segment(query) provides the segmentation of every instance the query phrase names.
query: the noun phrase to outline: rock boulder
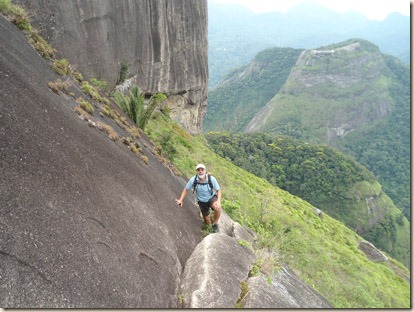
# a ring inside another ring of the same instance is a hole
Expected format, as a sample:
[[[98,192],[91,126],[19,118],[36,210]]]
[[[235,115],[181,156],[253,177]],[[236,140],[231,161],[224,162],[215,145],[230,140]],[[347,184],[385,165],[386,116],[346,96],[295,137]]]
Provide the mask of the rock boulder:
[[[269,279],[265,278],[264,275],[255,276],[248,279],[248,288],[249,290],[242,302],[244,308],[282,308],[286,309],[303,308],[330,308],[332,307],[329,302],[308,285],[302,282],[291,270],[284,266],[277,274]]]
[[[247,249],[242,247],[235,239],[224,234],[211,234],[206,237],[196,248],[187,262],[184,272],[181,289],[184,301],[184,308],[234,308],[241,292],[240,285],[242,281],[246,280],[253,263],[254,255]]]

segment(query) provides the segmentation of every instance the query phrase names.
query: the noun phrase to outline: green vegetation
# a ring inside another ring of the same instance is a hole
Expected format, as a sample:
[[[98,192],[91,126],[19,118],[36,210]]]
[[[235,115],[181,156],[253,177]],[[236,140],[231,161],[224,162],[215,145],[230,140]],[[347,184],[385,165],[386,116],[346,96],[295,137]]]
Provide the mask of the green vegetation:
[[[49,59],[53,59],[57,51],[49,45],[38,33],[31,25],[29,15],[25,12],[23,8],[17,5],[12,4],[10,0],[0,0],[0,11],[13,23],[26,33],[29,41],[32,44],[42,57]]]
[[[308,203],[272,185],[268,182],[238,167],[211,151],[204,136],[191,136],[177,124],[160,113],[154,113],[147,127],[147,133],[158,146],[163,133],[170,132],[170,140],[177,151],[172,161],[187,177],[191,176],[197,163],[204,162],[219,180],[223,191],[222,208],[236,221],[251,228],[258,234],[259,238],[255,245],[256,249],[267,249],[277,254],[278,264],[284,262],[303,280],[320,292],[335,308],[408,308],[410,304],[410,284],[404,279],[409,277],[409,271],[394,260],[383,263],[373,263],[358,249],[358,245],[363,239],[340,222],[326,215],[322,220],[314,212],[315,208]]]
[[[30,31],[32,28],[28,14],[24,11],[24,9],[17,5],[12,4],[10,0],[0,0],[0,11],[4,13],[5,15],[9,17],[10,20],[22,30]]]
[[[241,293],[240,294],[239,298],[236,303],[235,306],[235,308],[244,308],[243,301],[249,292],[249,289],[248,284],[246,281],[242,281],[240,284]]]
[[[308,203],[272,185],[266,181],[236,166],[209,150],[206,139],[202,136],[193,137],[168,118],[167,114],[155,113],[146,128],[149,134],[159,147],[159,151],[170,148],[169,154],[165,153],[183,173],[189,176],[193,174],[195,164],[201,161],[206,163],[209,168],[219,179],[223,189],[223,208],[236,221],[255,230],[259,237],[255,245],[256,250],[267,249],[276,254],[270,258],[277,260],[276,265],[284,261],[301,278],[327,298],[335,308],[408,308],[410,304],[410,286],[408,282],[409,272],[399,263],[392,259],[385,263],[370,262],[356,246],[363,239],[339,222],[327,216],[322,220],[313,213],[314,207]],[[136,137],[141,133],[115,110],[110,108],[109,104],[94,94],[88,83],[82,85],[92,99],[105,104],[101,114],[111,117],[118,125]],[[117,140],[118,136],[112,127],[98,122],[96,127],[107,134],[112,140]],[[10,1],[0,0],[0,10],[10,12]],[[53,57],[54,49],[40,45],[46,50],[40,53],[45,57]],[[154,103],[163,100],[164,96],[154,97]],[[149,161],[145,156],[141,155],[142,161]],[[32,27],[23,26],[24,30]],[[74,110],[81,111],[79,106]]]
[[[394,202],[403,212],[406,217],[410,220],[411,207],[410,202],[410,145],[410,83],[410,75],[409,68],[394,58],[389,56],[383,56],[391,73],[392,81],[389,88],[390,94],[394,102],[392,114],[385,120],[377,124],[372,127],[368,127],[362,131],[351,133],[343,140],[339,142],[339,148],[345,152],[351,155],[376,175],[383,186],[384,190]]]
[[[93,115],[94,109],[93,105],[89,102],[85,100],[82,98],[78,98],[77,101],[82,109],[83,109],[90,114]]]
[[[52,69],[58,74],[62,76],[66,76],[69,72],[69,63],[67,59],[63,59],[59,60],[55,60],[52,64]]]
[[[139,90],[138,86],[133,86],[126,96],[117,90],[114,94],[113,97],[114,102],[136,123],[138,127],[144,130],[149,119],[154,111],[160,104],[160,103],[166,99],[165,95],[161,93],[158,93],[150,97],[149,103],[145,106],[145,98],[143,94]]]
[[[81,89],[82,87],[82,91],[90,96],[92,100],[102,103],[109,103],[109,100],[101,95],[99,92],[99,88],[88,83],[90,82],[86,81],[83,81],[82,84]]]
[[[60,95],[60,92],[62,92],[66,94],[68,93],[68,90],[71,85],[72,84],[70,80],[62,81],[59,79],[58,79],[54,82],[49,82],[48,85],[51,90],[58,95]]]
[[[128,116],[133,122],[137,124],[139,115],[142,115],[142,111],[144,110],[144,97],[141,93],[138,86],[132,87],[127,96],[122,94],[121,92],[115,92],[113,96],[114,101]]]
[[[183,294],[179,294],[178,297],[178,301],[180,304],[181,306],[184,302],[184,298]]]
[[[264,275],[268,281],[271,280],[271,276],[275,276],[281,267],[279,256],[276,252],[270,249],[262,248],[255,250],[256,258],[257,259],[249,273],[249,276],[256,276],[260,274]]]
[[[409,223],[386,195],[382,191],[381,187],[372,173],[349,157],[326,145],[317,145],[287,137],[268,134],[241,134],[215,133],[211,132],[206,136],[212,149],[219,155],[231,161],[236,165],[303,199],[344,223],[378,247],[386,251],[408,266],[410,245],[409,238]],[[376,225],[374,221],[380,214],[386,217]]]
[[[121,65],[119,78],[116,84],[119,85],[123,83],[126,79],[128,74],[128,66],[129,68],[128,62],[124,60],[124,61],[121,62]]]
[[[251,65],[243,67],[234,71],[228,75],[224,83],[215,89],[209,91],[208,105],[206,114],[203,125],[205,131],[214,130],[222,130],[243,131],[256,112],[266,104],[279,90],[285,82],[293,66],[302,50],[289,48],[274,48],[265,50],[257,55]]]
[[[98,78],[92,78],[91,81],[92,84],[100,90],[103,91],[110,91],[109,89],[109,85],[107,81],[96,79]]]
[[[360,39],[352,39],[347,41],[319,48],[319,54],[309,51],[303,55],[297,66],[295,62],[300,50],[288,49],[270,49],[258,54],[255,60],[249,65],[234,71],[223,83],[209,93],[209,105],[204,124],[204,130],[237,132],[244,131],[246,125],[252,118],[251,112],[256,112],[267,103],[265,115],[255,121],[257,126],[255,131],[270,132],[304,140],[310,143],[326,143],[353,157],[372,172],[380,182],[384,190],[409,221],[411,212],[410,199],[410,75],[409,67],[393,57],[382,54],[374,44]],[[336,137],[335,131],[341,125],[348,128],[349,132],[343,136]]]

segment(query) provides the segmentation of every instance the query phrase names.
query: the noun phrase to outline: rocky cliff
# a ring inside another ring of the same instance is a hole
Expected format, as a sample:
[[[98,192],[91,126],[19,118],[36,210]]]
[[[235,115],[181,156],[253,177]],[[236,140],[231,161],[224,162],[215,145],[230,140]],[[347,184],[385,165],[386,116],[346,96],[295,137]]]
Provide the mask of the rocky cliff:
[[[206,109],[208,73],[207,54],[207,0],[190,1],[182,0],[169,1],[165,0],[103,0],[79,1],[75,0],[59,1],[41,0],[29,1],[19,0],[14,2],[20,4],[31,13],[33,23],[49,43],[59,50],[61,57],[66,58],[80,70],[87,79],[96,78],[107,81],[114,86],[119,78],[122,64],[127,64],[129,78],[139,85],[142,91],[149,95],[162,91],[169,96],[168,105],[171,110],[171,116],[182,124],[188,131],[195,133],[200,131]]]

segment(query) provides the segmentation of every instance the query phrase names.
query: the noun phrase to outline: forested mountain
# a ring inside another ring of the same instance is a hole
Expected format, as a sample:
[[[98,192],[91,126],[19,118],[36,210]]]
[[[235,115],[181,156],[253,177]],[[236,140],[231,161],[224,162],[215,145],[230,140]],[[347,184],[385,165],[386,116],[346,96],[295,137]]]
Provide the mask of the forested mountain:
[[[215,89],[210,91],[208,101],[208,108],[204,119],[203,130],[207,131],[212,130],[220,131],[221,130],[244,131],[245,127],[253,117],[280,89],[283,86],[299,56],[302,50],[289,48],[273,48],[259,52],[252,62],[248,65],[235,70]]]
[[[410,133],[410,109],[409,68],[396,58],[382,54],[376,46],[364,40],[355,39],[314,50],[303,50],[282,86],[279,80],[274,80],[275,95],[249,123],[247,130],[278,133],[313,142],[324,142],[352,155],[377,176],[385,191],[402,211],[406,217],[410,220]],[[262,89],[267,92],[264,86],[272,84],[257,73],[271,72],[273,76],[282,77],[286,75],[287,68],[276,62],[268,62],[266,67],[259,67],[256,59],[250,64],[256,64],[254,71],[248,71],[249,65],[242,70],[243,75],[235,74],[218,87],[211,91],[204,129],[209,130],[240,131],[245,125],[243,119],[238,119],[236,124],[233,117],[250,110],[246,107],[239,108],[241,102],[255,111],[259,105],[264,105],[264,99],[258,97],[253,106],[245,99],[250,99],[252,94],[260,94]],[[280,49],[271,49],[261,53],[272,54],[274,58],[280,58]],[[292,49],[284,51],[296,56],[300,51]],[[245,81],[255,82],[246,87]]]
[[[378,45],[381,51],[397,57],[408,65],[410,58],[410,17],[395,13],[391,14],[383,21],[370,20],[358,13],[338,13],[311,2],[306,2],[293,7],[285,13],[274,12],[261,14],[256,14],[241,6],[226,4],[219,4],[209,1],[208,7],[209,21],[209,89],[216,87],[226,74],[232,70],[249,63],[257,53],[267,48],[276,47],[290,47],[300,49],[312,49],[324,45],[347,40],[351,38],[362,38],[370,41]]]
[[[232,161],[236,165],[299,197],[309,202],[336,219],[341,221],[375,245],[388,252],[408,266],[409,261],[410,241],[410,230],[408,221],[382,190],[381,186],[371,172],[350,158],[332,148],[325,145],[308,144],[307,142],[288,137],[262,133],[250,134],[241,133],[235,134],[211,132],[205,136],[213,150],[221,156]]]

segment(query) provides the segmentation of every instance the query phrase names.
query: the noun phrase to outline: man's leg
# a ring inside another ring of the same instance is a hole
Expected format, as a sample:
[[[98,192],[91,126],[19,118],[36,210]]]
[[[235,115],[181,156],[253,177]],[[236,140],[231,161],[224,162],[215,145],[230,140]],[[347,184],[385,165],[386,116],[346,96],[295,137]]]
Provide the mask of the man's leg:
[[[210,225],[211,224],[210,215],[205,216],[203,215],[204,222],[208,225]]]
[[[210,215],[210,208],[208,204],[209,203],[205,203],[199,202],[199,207],[201,211],[202,217],[203,215],[203,219],[205,223],[205,224],[209,225],[211,224]]]
[[[212,208],[214,211],[214,219],[213,223],[215,224],[219,224],[218,223],[221,213],[221,208],[217,201],[216,200],[213,204],[212,202]]]

